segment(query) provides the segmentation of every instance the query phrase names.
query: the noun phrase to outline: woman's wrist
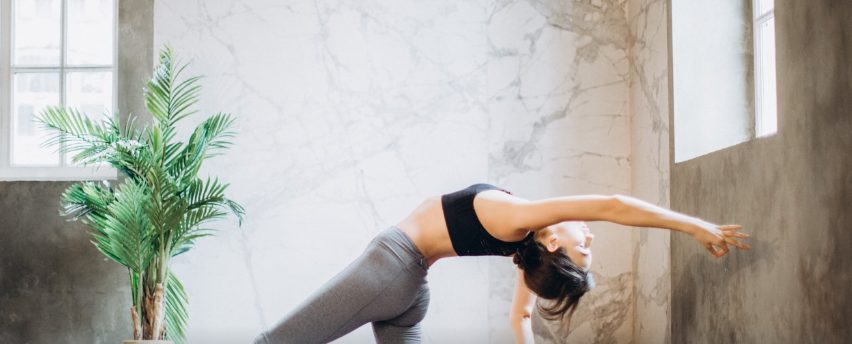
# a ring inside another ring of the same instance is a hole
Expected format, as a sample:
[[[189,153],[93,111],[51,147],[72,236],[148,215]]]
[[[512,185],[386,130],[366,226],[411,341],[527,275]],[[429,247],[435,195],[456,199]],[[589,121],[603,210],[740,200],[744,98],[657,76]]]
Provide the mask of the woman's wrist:
[[[693,218],[693,220],[687,227],[686,233],[694,236],[696,234],[706,230],[706,228],[715,226],[711,223],[698,218]]]
[[[686,234],[693,235],[702,231],[707,222],[698,218],[693,217],[686,215],[682,215],[685,217],[680,221],[682,225],[676,227],[675,229]]]

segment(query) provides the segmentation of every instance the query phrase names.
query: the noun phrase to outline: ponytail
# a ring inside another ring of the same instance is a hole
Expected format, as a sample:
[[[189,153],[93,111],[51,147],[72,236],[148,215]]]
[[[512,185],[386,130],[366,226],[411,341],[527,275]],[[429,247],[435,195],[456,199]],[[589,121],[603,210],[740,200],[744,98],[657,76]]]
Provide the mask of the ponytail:
[[[564,320],[566,313],[570,320],[582,296],[593,288],[595,284],[593,276],[578,266],[568,257],[563,248],[550,252],[541,244],[534,240],[529,240],[518,248],[513,258],[513,262],[523,271],[525,283],[532,291],[542,298],[554,301],[553,305],[545,307],[539,304],[538,308],[544,318],[552,320]]]

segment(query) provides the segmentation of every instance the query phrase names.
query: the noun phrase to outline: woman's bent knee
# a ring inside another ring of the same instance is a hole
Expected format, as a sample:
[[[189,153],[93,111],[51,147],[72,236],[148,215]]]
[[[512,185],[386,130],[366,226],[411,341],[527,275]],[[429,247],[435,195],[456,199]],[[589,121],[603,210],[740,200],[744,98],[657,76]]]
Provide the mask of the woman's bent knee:
[[[409,326],[398,326],[385,321],[372,322],[372,324],[374,333],[377,344],[394,343],[417,344],[421,343],[421,328],[419,323]]]

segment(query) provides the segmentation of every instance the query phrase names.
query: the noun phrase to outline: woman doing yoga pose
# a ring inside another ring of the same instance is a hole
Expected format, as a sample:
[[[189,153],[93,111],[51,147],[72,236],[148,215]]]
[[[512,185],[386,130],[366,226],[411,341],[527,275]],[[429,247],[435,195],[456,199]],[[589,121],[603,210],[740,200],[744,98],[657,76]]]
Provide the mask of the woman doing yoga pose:
[[[665,228],[690,234],[714,256],[720,257],[728,253],[729,245],[744,249],[750,247],[737,239],[747,237],[737,225],[717,225],[663,208],[631,197],[590,195],[558,197],[529,201],[490,184],[476,184],[459,191],[429,198],[398,224],[379,233],[357,259],[289,313],[275,326],[257,337],[256,343],[323,343],[332,341],[367,323],[371,323],[377,343],[420,343],[420,322],[425,316],[429,301],[429,290],[425,278],[430,265],[445,257],[487,255],[514,256],[513,260],[520,270],[511,319],[516,339],[521,343],[530,331],[523,319],[530,315],[532,300],[530,291],[539,297],[550,300],[552,305],[539,310],[547,318],[559,318],[572,314],[582,296],[595,285],[588,271],[592,260],[591,247],[593,236],[582,221],[607,221],[629,226]]]

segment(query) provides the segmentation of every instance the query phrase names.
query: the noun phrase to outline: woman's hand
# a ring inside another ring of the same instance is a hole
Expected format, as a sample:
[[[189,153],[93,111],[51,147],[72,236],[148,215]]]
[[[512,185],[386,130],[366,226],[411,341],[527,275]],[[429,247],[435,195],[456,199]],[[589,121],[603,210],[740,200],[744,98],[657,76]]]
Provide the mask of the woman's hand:
[[[738,232],[742,227],[739,225],[716,225],[705,221],[701,221],[697,224],[697,228],[693,233],[693,237],[715,257],[721,257],[728,253],[728,246],[729,244],[743,250],[751,249],[749,245],[736,240],[750,237],[745,233]]]

